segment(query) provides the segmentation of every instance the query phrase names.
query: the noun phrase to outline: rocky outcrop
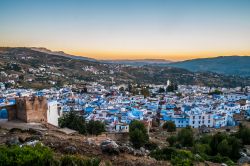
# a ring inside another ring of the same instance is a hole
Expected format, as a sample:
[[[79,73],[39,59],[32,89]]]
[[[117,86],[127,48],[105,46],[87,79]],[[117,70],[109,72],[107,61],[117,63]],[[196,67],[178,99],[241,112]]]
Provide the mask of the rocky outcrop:
[[[20,144],[19,137],[18,136],[14,136],[12,137],[7,140],[6,141],[6,145],[10,146],[13,145],[19,145]]]
[[[101,149],[103,153],[114,154],[118,154],[120,153],[119,148],[119,146],[115,141],[111,140],[107,140],[103,141],[100,145]]]
[[[242,156],[238,161],[238,165],[241,165],[248,164],[246,165],[250,164],[250,157],[246,156]]]

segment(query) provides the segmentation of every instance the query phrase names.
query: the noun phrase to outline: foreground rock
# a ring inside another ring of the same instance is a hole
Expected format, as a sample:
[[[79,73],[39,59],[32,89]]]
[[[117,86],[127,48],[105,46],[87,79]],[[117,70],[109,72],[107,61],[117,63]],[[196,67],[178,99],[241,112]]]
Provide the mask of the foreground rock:
[[[241,157],[238,161],[238,165],[242,165],[247,164],[245,165],[250,165],[250,157],[246,156]]]
[[[114,154],[118,155],[120,153],[119,148],[119,146],[115,141],[111,140],[107,140],[103,141],[100,145],[101,149],[103,153]]]
[[[10,146],[13,145],[19,145],[20,144],[19,137],[17,136],[12,136],[14,137],[11,137],[6,141],[6,145]]]

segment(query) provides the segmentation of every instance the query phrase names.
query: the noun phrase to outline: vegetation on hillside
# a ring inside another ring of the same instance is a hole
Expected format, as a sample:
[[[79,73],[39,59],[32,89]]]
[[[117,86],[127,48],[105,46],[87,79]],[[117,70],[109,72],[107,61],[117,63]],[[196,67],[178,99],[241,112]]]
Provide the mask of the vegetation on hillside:
[[[135,148],[139,148],[143,146],[147,143],[148,143],[149,139],[149,137],[146,129],[144,124],[142,122],[135,120],[134,120],[130,123],[129,128],[129,134],[130,140],[133,145]]]
[[[77,156],[64,155],[60,156],[55,155],[53,151],[49,148],[40,144],[38,144],[33,147],[34,146],[22,146],[24,147],[17,146],[13,146],[9,147],[5,146],[0,146],[0,166],[53,166],[98,166],[100,162],[100,160],[95,158],[85,158]]]
[[[63,114],[63,116],[59,118],[59,126],[63,128],[64,127],[78,131],[81,134],[85,134],[98,135],[105,131],[105,124],[99,121],[90,120],[89,122],[86,122],[83,116],[81,116],[77,115],[74,111],[70,111],[70,112]]]
[[[176,131],[176,126],[174,122],[170,121],[166,121],[163,125],[162,128],[166,130],[168,131],[166,132],[172,132]]]
[[[39,89],[51,87],[60,87],[67,84],[83,83],[102,80],[102,84],[110,85],[112,82],[111,76],[116,84],[124,83],[128,84],[129,82],[138,84],[166,84],[167,80],[169,80],[174,83],[166,90],[169,92],[176,89],[175,84],[198,85],[205,86],[226,87],[247,86],[250,82],[250,77],[240,77],[241,75],[228,76],[207,72],[193,72],[183,69],[173,67],[155,66],[127,66],[116,64],[107,64],[96,61],[91,61],[80,59],[75,59],[71,57],[49,54],[37,51],[27,48],[2,48],[0,54],[0,71],[6,72],[7,75],[16,74],[22,77],[13,79],[17,82],[12,86],[31,88],[37,88]],[[93,67],[98,73],[82,70],[86,67]],[[0,82],[6,82],[10,77],[0,76]],[[142,89],[141,95],[147,96],[147,89]],[[40,72],[33,73],[28,69],[32,69]],[[45,68],[44,72],[40,71],[40,67]],[[51,84],[50,80],[56,83],[55,84]],[[26,81],[31,79],[31,82]],[[109,71],[115,71],[110,73]]]
[[[250,76],[250,65],[249,67],[250,61],[250,57],[246,56],[222,56],[224,57],[206,58],[196,59],[179,62],[168,64],[169,66],[178,67],[192,71],[196,72],[197,71],[208,71],[213,72],[230,75]]]
[[[240,157],[240,149],[245,145],[250,145],[249,137],[250,139],[250,128],[245,127],[247,126],[240,125],[238,132],[234,134],[222,133],[219,132],[213,135],[207,135],[207,134],[200,136],[202,137],[195,138],[192,129],[188,127],[181,129],[176,136],[172,135],[166,139],[170,147],[166,147],[162,149],[157,149],[152,151],[150,155],[158,160],[170,160],[172,164],[181,164],[188,165],[196,161],[202,161],[206,160],[218,163],[225,163],[229,165],[233,165]]]

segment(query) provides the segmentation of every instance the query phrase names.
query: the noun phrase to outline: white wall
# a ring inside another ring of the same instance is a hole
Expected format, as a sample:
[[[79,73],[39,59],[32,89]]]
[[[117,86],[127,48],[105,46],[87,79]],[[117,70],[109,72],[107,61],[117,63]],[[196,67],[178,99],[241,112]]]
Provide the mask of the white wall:
[[[52,124],[50,125],[58,126],[58,118],[60,117],[57,104],[58,104],[57,101],[49,101],[48,103],[47,118],[47,123]]]

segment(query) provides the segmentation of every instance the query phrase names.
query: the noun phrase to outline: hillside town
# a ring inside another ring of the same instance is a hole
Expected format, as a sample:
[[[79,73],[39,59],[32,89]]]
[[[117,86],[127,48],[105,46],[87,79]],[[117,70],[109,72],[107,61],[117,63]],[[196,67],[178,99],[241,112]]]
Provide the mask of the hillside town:
[[[154,123],[158,123],[161,127],[166,121],[170,121],[174,122],[177,128],[184,128],[188,126],[192,128],[206,128],[207,133],[210,128],[218,128],[238,125],[241,120],[250,119],[250,87],[226,88],[214,88],[195,86],[179,85],[176,91],[166,92],[171,83],[169,80],[166,85],[146,85],[148,92],[143,94],[142,90],[144,87],[136,85],[137,94],[130,92],[128,85],[123,85],[106,87],[97,83],[94,83],[84,86],[83,90],[76,91],[76,87],[70,86],[58,89],[45,89],[37,91],[30,89],[6,89],[4,83],[0,83],[1,90],[0,97],[0,118],[3,119],[13,120],[15,118],[27,122],[41,122],[50,124],[58,127],[58,118],[69,111],[73,111],[87,120],[101,121],[105,123],[106,131],[111,132],[129,132],[129,125],[132,120],[138,120],[143,122],[149,131]],[[35,113],[28,113],[30,110],[39,112],[40,109],[43,113],[39,114]],[[16,110],[15,116],[13,115],[13,109],[9,108],[14,105]],[[26,111],[26,117],[19,114],[22,110]]]

